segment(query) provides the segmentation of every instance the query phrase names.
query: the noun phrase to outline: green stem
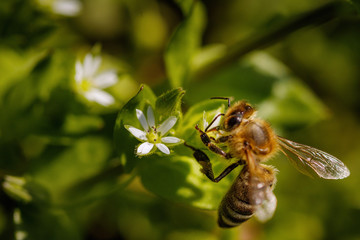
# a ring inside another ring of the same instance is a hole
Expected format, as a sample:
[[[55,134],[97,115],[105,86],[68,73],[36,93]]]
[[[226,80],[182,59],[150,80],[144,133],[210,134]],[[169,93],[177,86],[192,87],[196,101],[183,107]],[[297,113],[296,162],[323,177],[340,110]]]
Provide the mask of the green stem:
[[[211,75],[229,65],[237,61],[241,57],[252,51],[265,48],[279,41],[294,32],[304,27],[323,24],[349,12],[350,3],[343,1],[335,1],[337,2],[332,2],[309,12],[286,20],[281,24],[262,33],[257,33],[228,47],[225,54],[221,57],[195,70],[192,74],[192,78],[195,80],[205,79],[206,76]]]

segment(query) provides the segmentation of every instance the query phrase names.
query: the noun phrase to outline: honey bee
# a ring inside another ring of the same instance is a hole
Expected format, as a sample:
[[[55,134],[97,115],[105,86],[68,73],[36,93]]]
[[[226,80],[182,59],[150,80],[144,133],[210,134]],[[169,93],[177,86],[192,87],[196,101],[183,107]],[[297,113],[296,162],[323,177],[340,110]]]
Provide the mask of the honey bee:
[[[188,147],[193,150],[193,156],[201,166],[201,170],[212,182],[218,182],[238,166],[244,165],[242,170],[221,202],[218,212],[218,225],[225,228],[234,227],[249,219],[254,215],[261,220],[265,221],[271,218],[276,208],[277,201],[273,191],[276,180],[275,175],[277,171],[274,167],[262,164],[279,151],[283,152],[296,167],[301,172],[308,175],[312,175],[313,170],[319,177],[327,179],[339,179],[346,178],[350,173],[347,167],[337,158],[327,153],[312,147],[291,141],[276,135],[268,123],[255,117],[256,111],[251,105],[244,101],[235,102],[232,106],[230,103],[230,98],[216,97],[214,99],[222,99],[228,101],[228,108],[226,112],[216,115],[212,122],[202,131],[196,124],[195,128],[199,131],[201,140],[209,150],[227,159],[234,159],[237,161],[230,165],[215,178],[209,157],[201,150],[184,143]],[[219,126],[213,126],[216,121],[219,117],[223,117]],[[216,137],[210,136],[210,132],[216,132]],[[226,148],[219,147],[218,144],[224,144]]]

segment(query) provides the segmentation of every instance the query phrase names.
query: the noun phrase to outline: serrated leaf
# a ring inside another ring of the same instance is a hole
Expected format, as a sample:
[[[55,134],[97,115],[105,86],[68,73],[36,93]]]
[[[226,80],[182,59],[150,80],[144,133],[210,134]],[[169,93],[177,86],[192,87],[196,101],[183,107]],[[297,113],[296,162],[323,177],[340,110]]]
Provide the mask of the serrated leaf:
[[[181,101],[185,93],[185,92],[182,88],[179,88],[168,91],[157,98],[155,106],[155,110],[159,119],[160,123],[166,119],[171,116],[175,116],[179,119],[182,115],[181,108]]]
[[[172,37],[169,43],[165,53],[165,63],[168,76],[172,87],[179,87],[183,86],[188,77],[191,65],[191,60],[197,48],[200,46],[202,34],[204,26],[204,18],[205,18],[203,5],[198,0],[192,7],[189,13],[186,17],[184,21],[179,25]]]
[[[139,159],[135,155],[135,148],[140,142],[135,138],[130,136],[129,132],[125,129],[124,125],[130,125],[139,129],[143,129],[142,128],[136,116],[136,109],[143,110],[147,104],[155,107],[156,97],[150,88],[145,85],[143,85],[141,89],[136,96],[135,96],[127,103],[124,106],[120,111],[117,117],[114,129],[114,140],[115,148],[119,154],[121,158],[125,161],[125,171],[130,172],[136,165]]]

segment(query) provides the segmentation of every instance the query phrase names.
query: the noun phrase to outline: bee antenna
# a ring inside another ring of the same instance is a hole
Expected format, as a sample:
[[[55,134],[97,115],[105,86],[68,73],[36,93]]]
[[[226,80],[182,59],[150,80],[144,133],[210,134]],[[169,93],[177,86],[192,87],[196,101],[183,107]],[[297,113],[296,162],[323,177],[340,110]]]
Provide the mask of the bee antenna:
[[[231,104],[230,103],[233,99],[233,97],[212,97],[209,99],[218,99],[227,100],[228,102],[228,106],[229,108]]]

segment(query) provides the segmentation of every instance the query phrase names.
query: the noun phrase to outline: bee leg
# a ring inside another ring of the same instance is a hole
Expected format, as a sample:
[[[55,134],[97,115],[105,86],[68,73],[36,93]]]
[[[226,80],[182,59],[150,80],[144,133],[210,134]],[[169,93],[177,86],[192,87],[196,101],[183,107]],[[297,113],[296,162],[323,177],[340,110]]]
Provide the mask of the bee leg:
[[[199,149],[193,147],[189,145],[185,142],[184,145],[190,148],[194,151],[193,154],[194,157],[201,166],[202,166],[201,171],[203,173],[212,181],[215,181],[214,174],[212,169],[212,165],[209,158],[208,157],[204,152]]]
[[[223,136],[221,137],[216,140],[214,140],[218,143],[222,143],[228,141],[229,138],[231,138],[231,136]]]
[[[224,171],[219,174],[219,176],[214,179],[214,182],[218,182],[223,178],[228,175],[231,171],[240,165],[242,165],[238,163],[241,161],[234,163],[227,167]]]
[[[219,174],[219,176],[215,178],[214,175],[211,162],[207,155],[202,151],[199,149],[193,147],[185,143],[184,144],[184,145],[190,148],[194,151],[193,156],[202,167],[201,172],[205,174],[210,180],[214,182],[218,182],[223,178],[229,174],[232,170],[236,168],[236,167],[245,163],[245,161],[241,160],[228,166],[223,172]]]
[[[200,133],[200,137],[202,141],[209,149],[210,150],[215,153],[222,156],[223,157],[227,159],[229,159],[233,157],[228,153],[227,153],[217,146],[212,142],[210,137],[196,125],[195,127]]]

